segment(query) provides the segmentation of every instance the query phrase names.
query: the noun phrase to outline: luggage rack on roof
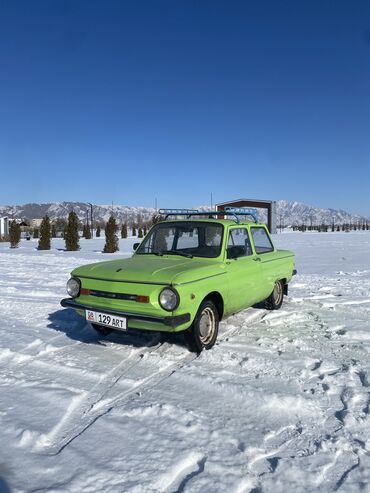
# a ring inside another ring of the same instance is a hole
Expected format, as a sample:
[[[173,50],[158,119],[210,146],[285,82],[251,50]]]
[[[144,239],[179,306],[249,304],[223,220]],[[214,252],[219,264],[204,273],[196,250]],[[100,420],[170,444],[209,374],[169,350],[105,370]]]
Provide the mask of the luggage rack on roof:
[[[241,223],[240,222],[239,216],[248,216],[252,218],[254,223],[258,223],[258,213],[256,209],[248,208],[238,208],[226,207],[225,210],[219,211],[201,211],[193,209],[160,209],[159,212],[160,215],[165,215],[164,220],[166,220],[171,216],[184,216],[188,219],[195,216],[208,216],[210,219],[213,216],[232,216],[237,224]]]

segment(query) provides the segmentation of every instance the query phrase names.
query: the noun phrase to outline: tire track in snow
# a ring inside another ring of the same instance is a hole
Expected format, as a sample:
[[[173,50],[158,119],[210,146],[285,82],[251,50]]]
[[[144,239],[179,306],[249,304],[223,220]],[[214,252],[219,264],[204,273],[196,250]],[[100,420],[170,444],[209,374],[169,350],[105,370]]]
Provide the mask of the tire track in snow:
[[[33,450],[51,455],[57,455],[75,439],[83,433],[102,416],[110,412],[113,408],[124,404],[128,401],[141,396],[143,392],[147,391],[196,358],[196,354],[188,353],[181,359],[160,368],[155,372],[136,380],[128,389],[112,397],[107,397],[119,380],[136,367],[151,354],[158,352],[163,355],[171,349],[171,345],[167,343],[159,343],[155,347],[143,352],[142,347],[137,358],[131,365],[127,366],[127,359],[114,368],[107,374],[103,376],[92,389],[73,399],[66,413],[60,422],[49,432],[38,437]],[[166,360],[160,359],[162,364]]]
[[[95,421],[115,407],[141,395],[141,393],[156,385],[176,371],[195,359],[198,355],[186,352],[181,359],[162,368],[142,379],[137,380],[132,386],[115,397],[105,398],[113,389],[117,382],[134,369],[151,354],[155,352],[164,355],[168,353],[173,344],[160,342],[147,349],[139,348],[135,354],[137,358],[127,367],[127,359],[123,361],[101,378],[97,384],[93,386],[91,390],[74,397],[65,415],[59,423],[49,432],[40,436],[33,448],[51,455],[57,455],[70,443],[92,425]],[[250,314],[243,318],[243,324],[251,324],[259,322],[266,315],[266,310],[252,310]],[[233,326],[219,336],[219,341],[221,342],[239,330],[240,327]]]

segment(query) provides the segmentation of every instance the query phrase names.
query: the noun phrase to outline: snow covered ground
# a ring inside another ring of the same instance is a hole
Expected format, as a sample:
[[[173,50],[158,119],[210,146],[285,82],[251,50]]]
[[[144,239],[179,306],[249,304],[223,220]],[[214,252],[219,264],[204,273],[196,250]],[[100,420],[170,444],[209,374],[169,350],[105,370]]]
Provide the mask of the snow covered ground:
[[[77,265],[130,254],[133,239],[121,240],[121,252],[113,255],[101,255],[103,240],[83,240],[81,252],[64,252],[62,240],[54,240],[51,252],[37,252],[35,241],[22,241],[20,249],[10,251],[8,243],[0,245],[0,492],[119,492],[142,493],[205,492],[266,493],[293,492],[370,491],[370,233],[353,233],[294,233],[279,235],[274,239],[279,247],[293,249],[297,256],[298,274],[291,283],[289,296],[280,311],[270,312],[256,308],[247,310],[222,322],[219,345],[197,357],[187,352],[180,337],[169,340],[154,334],[131,335],[119,333],[104,339],[98,337],[83,319],[59,306],[70,271]]]

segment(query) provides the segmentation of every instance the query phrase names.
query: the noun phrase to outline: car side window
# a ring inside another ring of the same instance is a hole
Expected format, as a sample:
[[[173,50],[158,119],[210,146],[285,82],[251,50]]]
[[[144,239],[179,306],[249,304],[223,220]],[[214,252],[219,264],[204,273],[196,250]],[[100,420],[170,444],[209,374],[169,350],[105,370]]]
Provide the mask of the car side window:
[[[228,240],[227,253],[227,258],[237,258],[252,255],[251,245],[247,229],[245,228],[235,228],[230,231]]]
[[[252,235],[256,253],[259,254],[265,253],[272,252],[274,248],[268,235],[264,227],[252,227],[251,230]]]

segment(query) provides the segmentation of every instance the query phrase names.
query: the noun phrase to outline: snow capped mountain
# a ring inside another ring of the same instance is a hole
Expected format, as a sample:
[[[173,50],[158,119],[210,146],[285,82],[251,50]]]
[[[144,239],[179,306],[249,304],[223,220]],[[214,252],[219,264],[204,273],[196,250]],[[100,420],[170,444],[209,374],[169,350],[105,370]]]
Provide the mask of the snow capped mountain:
[[[369,218],[358,215],[352,214],[343,210],[327,209],[317,208],[298,202],[291,202],[284,200],[279,200],[277,203],[277,224],[283,223],[286,226],[304,224],[308,225],[325,224],[329,225],[333,223],[337,224],[354,223],[370,221]],[[55,203],[32,203],[14,206],[0,206],[0,216],[7,216],[12,218],[33,219],[41,218],[47,214],[52,220],[64,218],[67,218],[69,212],[73,210],[76,212],[81,221],[85,221],[90,208],[86,203],[76,202],[57,202]],[[93,209],[94,221],[106,222],[113,210],[114,214],[119,222],[130,221],[137,221],[140,217],[144,220],[149,220],[155,212],[155,208],[137,207],[122,205],[100,205],[94,205]],[[262,210],[260,213],[260,220],[265,220],[266,214]],[[202,206],[197,208],[204,211],[210,208],[206,206]]]
[[[314,225],[325,224],[329,225],[333,223],[340,224],[364,222],[369,221],[369,218],[358,215],[352,214],[343,210],[317,208],[298,202],[291,202],[284,200],[277,201],[277,224],[294,225],[304,224],[309,225],[312,223]]]
[[[8,216],[12,218],[19,218],[31,220],[41,218],[48,214],[51,220],[62,219],[66,219],[72,210],[76,213],[81,221],[86,221],[87,213],[90,221],[90,207],[88,204],[79,202],[57,202],[55,203],[32,203],[16,206],[0,206],[0,216]],[[120,205],[93,205],[93,216],[94,222],[106,222],[109,218],[113,210],[115,216],[119,222],[137,220],[140,216],[145,220],[150,219],[155,212],[155,208],[135,207]]]
[[[308,225],[319,225],[323,224],[330,225],[334,222],[336,225],[345,224],[354,224],[366,222],[370,222],[370,218],[354,214],[341,210],[317,208],[300,202],[290,202],[286,200],[280,200],[276,202],[277,220],[277,224],[287,226],[300,225],[304,224]],[[263,222],[267,220],[267,215],[265,210],[262,209],[258,211],[259,213],[259,220]],[[198,210],[210,210],[210,206],[198,206]]]

